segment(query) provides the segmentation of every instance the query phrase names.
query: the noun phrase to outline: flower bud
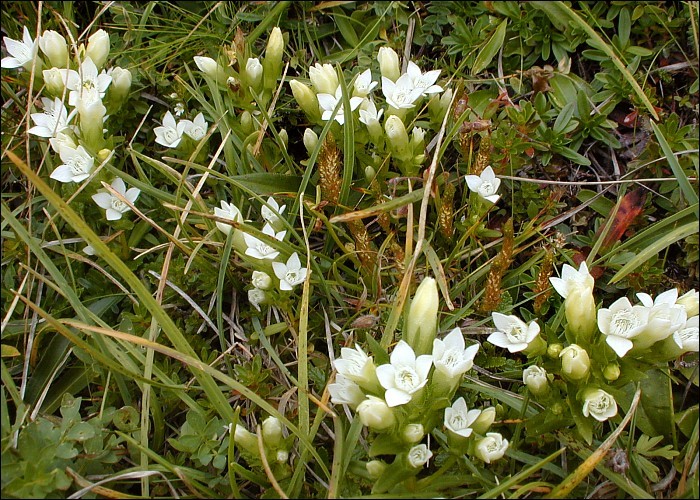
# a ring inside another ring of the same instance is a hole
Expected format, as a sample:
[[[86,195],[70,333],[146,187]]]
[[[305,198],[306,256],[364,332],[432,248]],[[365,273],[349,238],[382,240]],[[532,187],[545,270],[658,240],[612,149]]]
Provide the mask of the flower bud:
[[[249,58],[246,63],[246,75],[249,85],[254,91],[258,92],[262,89],[263,67],[258,58]]]
[[[218,64],[215,60],[210,57],[199,56],[195,56],[194,61],[198,68],[206,75],[219,83],[224,84],[227,82],[226,72],[224,68]]]
[[[286,463],[289,457],[289,455],[288,451],[282,449],[278,449],[276,453],[276,461],[279,463]]]
[[[414,155],[418,155],[423,153],[425,148],[425,130],[419,127],[413,127],[412,133],[410,142]]]
[[[582,408],[582,412],[585,417],[592,416],[597,420],[602,422],[616,415],[618,410],[616,401],[612,395],[600,389],[589,388],[584,393],[584,400]]]
[[[424,466],[433,455],[432,453],[425,444],[420,444],[411,448],[408,452],[407,459],[410,466],[415,468],[419,468]]]
[[[99,151],[97,155],[97,159],[99,162],[103,162],[112,154],[112,150],[110,150],[106,148],[104,148]]]
[[[104,142],[103,129],[103,120],[107,110],[101,100],[97,99],[91,102],[82,99],[77,102],[77,108],[80,119],[80,128],[82,139],[86,146],[93,150],[101,150]]]
[[[404,442],[409,443],[416,443],[422,440],[425,434],[423,424],[409,424],[404,427],[402,431],[402,435]]]
[[[562,345],[557,343],[558,344],[551,344],[547,347],[547,351],[546,352],[548,357],[552,359],[558,359],[562,350],[563,350],[563,346]]]
[[[694,289],[692,289],[680,297],[676,300],[676,304],[683,306],[686,311],[688,319],[699,314],[700,307],[700,293]]]
[[[269,37],[262,65],[263,69],[263,87],[268,90],[274,91],[277,83],[277,78],[281,75],[282,61],[284,50],[284,39],[279,26],[272,29]]]
[[[106,31],[100,29],[89,37],[87,47],[85,51],[85,56],[90,57],[98,69],[102,68],[106,62],[110,49],[110,43],[109,36]]]
[[[586,350],[575,344],[572,344],[563,349],[560,354],[562,364],[561,371],[566,378],[572,381],[579,381],[585,378],[588,374],[590,367],[590,361],[589,356]]]
[[[487,463],[490,463],[503,457],[508,447],[508,441],[504,439],[500,433],[487,433],[485,437],[476,442],[475,449],[475,456]]]
[[[496,414],[496,409],[493,407],[489,407],[482,410],[480,414],[476,419],[471,425],[473,431],[478,434],[484,435],[488,430],[495,420]]]
[[[272,283],[271,277],[267,273],[260,271],[253,271],[251,281],[253,285],[257,288],[264,290],[268,289]]]
[[[109,102],[110,108],[113,112],[118,110],[127,99],[131,88],[132,79],[132,75],[129,70],[119,67],[112,67],[108,73],[113,78],[109,88]]]
[[[43,53],[44,53],[53,67],[58,68],[66,68],[69,62],[68,55],[68,48],[65,38],[57,32],[52,30],[46,30],[39,39],[39,45]]]
[[[379,478],[383,473],[387,467],[387,464],[380,460],[373,460],[366,463],[366,468],[368,473],[371,478],[375,480]]]
[[[283,146],[285,150],[287,150],[289,139],[286,129],[280,129],[279,132],[279,136]]]
[[[364,168],[365,179],[367,182],[371,182],[375,179],[376,175],[376,171],[373,167],[368,165]]]
[[[566,316],[568,324],[569,330],[576,342],[587,343],[591,342],[597,326],[597,310],[591,287],[573,287],[569,292],[567,297],[564,302]]]
[[[619,364],[615,363],[610,363],[603,369],[603,374],[605,379],[612,382],[619,378],[621,372]]]
[[[523,381],[526,385],[529,391],[535,396],[543,396],[549,393],[549,383],[546,370],[536,365],[531,365],[523,371]]]
[[[437,317],[439,296],[435,279],[427,276],[420,284],[410,305],[405,321],[403,339],[411,347],[417,356],[430,353],[436,336],[437,328]]]
[[[237,424],[235,429],[234,436],[234,442],[243,449],[256,456],[260,456],[258,444],[257,435],[250,432],[241,425]]]
[[[315,66],[309,68],[309,77],[314,87],[315,93],[321,93],[335,95],[337,89],[339,84],[338,78],[335,70],[332,65],[315,63]]]
[[[303,138],[303,142],[308,154],[311,155],[318,143],[318,136],[311,128],[306,128],[304,134]]]
[[[296,80],[290,80],[290,86],[295,99],[310,121],[315,123],[319,121],[321,116],[318,100],[315,93],[306,85]]]
[[[410,159],[412,155],[409,145],[409,138],[403,122],[397,115],[392,115],[387,117],[385,124],[385,131],[390,148],[393,156],[399,160],[406,161]]]
[[[395,424],[396,420],[393,410],[389,407],[383,399],[373,396],[367,396],[367,399],[358,405],[357,410],[361,423],[373,430],[379,431],[387,429],[391,427]]]
[[[59,68],[54,67],[47,70],[43,70],[42,73],[46,89],[51,96],[59,97],[64,93],[65,83],[63,73]]]
[[[240,116],[240,120],[241,128],[246,135],[247,135],[253,132],[253,121],[252,116],[249,111],[243,111]]]
[[[262,422],[262,434],[264,443],[271,448],[277,448],[283,439],[283,426],[281,422],[277,417],[269,416]]]
[[[439,96],[437,94],[432,97],[428,104],[428,108],[431,118],[434,123],[440,123],[448,110],[453,96],[453,90],[449,88]]]
[[[253,288],[248,291],[248,299],[251,304],[257,311],[261,311],[260,305],[265,303],[267,300],[267,295],[265,291],[261,289],[257,288]]]
[[[400,77],[400,71],[398,54],[391,48],[387,47],[380,47],[377,57],[380,67],[381,75],[395,82]]]
[[[66,146],[72,149],[77,149],[77,145],[72,137],[62,132],[58,132],[55,138],[49,138],[49,142],[54,152],[60,154],[61,147]]]

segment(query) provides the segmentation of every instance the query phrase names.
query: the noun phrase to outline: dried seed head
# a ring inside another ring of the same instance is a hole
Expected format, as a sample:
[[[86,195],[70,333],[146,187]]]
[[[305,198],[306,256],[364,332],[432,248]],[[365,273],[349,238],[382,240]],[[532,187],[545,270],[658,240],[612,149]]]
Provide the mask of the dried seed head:
[[[328,133],[319,154],[318,160],[319,178],[322,198],[327,201],[336,204],[339,198],[342,181],[340,175],[341,157],[340,150],[336,147],[335,140],[331,133]]]

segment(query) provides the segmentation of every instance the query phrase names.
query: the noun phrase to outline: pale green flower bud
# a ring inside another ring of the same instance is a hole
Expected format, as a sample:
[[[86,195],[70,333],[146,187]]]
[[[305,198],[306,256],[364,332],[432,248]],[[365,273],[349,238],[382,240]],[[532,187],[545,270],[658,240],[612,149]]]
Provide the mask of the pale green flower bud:
[[[574,287],[569,293],[564,303],[566,316],[569,329],[576,341],[583,343],[590,343],[597,327],[597,311],[595,301],[592,293],[592,289],[585,287]]]
[[[550,392],[549,383],[546,371],[542,368],[535,365],[527,367],[523,372],[523,381],[531,393],[536,396],[544,396]]]
[[[66,68],[69,62],[68,55],[68,48],[65,38],[57,32],[52,30],[46,30],[39,39],[39,45],[43,53],[44,53],[53,67],[58,68]]]
[[[621,373],[619,364],[615,363],[610,363],[604,368],[603,373],[605,379],[612,382],[618,379]]]
[[[309,68],[309,77],[317,93],[321,93],[335,95],[337,89],[339,84],[338,77],[336,72],[332,65],[315,63],[315,65]]]
[[[489,407],[482,410],[480,414],[476,419],[471,425],[473,431],[478,434],[484,435],[488,430],[491,426],[495,420],[496,414],[496,409],[493,407]]]
[[[361,423],[373,430],[379,431],[387,429],[395,425],[396,419],[393,411],[383,399],[368,395],[367,399],[358,405],[357,410]]]
[[[371,478],[375,480],[379,478],[383,473],[387,467],[387,464],[380,460],[373,460],[366,463],[366,468],[368,473]]]
[[[579,381],[585,378],[588,374],[590,367],[590,359],[586,350],[575,344],[572,344],[563,349],[560,354],[562,364],[561,371],[566,378],[572,381]]]
[[[47,92],[53,96],[59,97],[63,94],[65,86],[64,76],[63,75],[61,69],[54,67],[47,70],[43,70],[42,72]]]
[[[422,440],[425,434],[423,424],[407,424],[402,431],[402,437],[406,443],[416,443]]]
[[[390,115],[385,122],[385,131],[388,143],[393,154],[398,160],[405,161],[410,159],[412,155],[409,145],[409,138],[403,122],[397,115]]]
[[[279,463],[286,463],[289,457],[289,455],[288,451],[282,449],[278,449],[276,453],[276,461]]]
[[[376,171],[373,167],[368,165],[369,166],[366,166],[364,170],[365,178],[367,182],[370,182],[375,179],[376,175]]]
[[[253,89],[254,91],[259,92],[262,87],[263,71],[263,67],[258,58],[249,58],[246,63],[246,76],[249,84]]]
[[[391,48],[387,47],[380,47],[377,57],[380,67],[381,75],[395,82],[399,78],[401,73],[400,70],[398,54]]]
[[[680,297],[676,300],[676,304],[683,306],[686,311],[688,319],[699,314],[700,307],[700,293],[694,289],[692,289]]]
[[[114,67],[108,72],[112,78],[112,81],[109,88],[108,101],[110,108],[110,112],[116,112],[127,99],[131,88],[132,79],[132,75],[129,70],[119,67]]]
[[[84,144],[95,151],[101,149],[104,141],[103,130],[103,119],[107,111],[100,99],[90,102],[86,102],[82,99],[77,102],[77,108],[80,119],[80,130]]]
[[[268,290],[272,283],[272,279],[267,273],[260,271],[253,271],[251,281],[253,285],[257,288],[264,290]]]
[[[101,150],[100,150],[97,155],[97,159],[99,162],[103,162],[111,155],[112,151],[106,148]]]
[[[262,430],[263,442],[268,446],[273,449],[278,447],[283,438],[283,426],[281,422],[277,417],[269,416],[262,422]]]
[[[311,155],[318,143],[318,136],[312,129],[308,128],[304,131],[303,142],[308,154]]]
[[[284,149],[286,150],[288,146],[289,138],[286,129],[280,129],[278,133],[283,145]]]
[[[430,277],[425,277],[417,289],[415,295],[411,303],[405,320],[403,338],[413,349],[416,355],[430,354],[436,336],[437,328],[437,318],[439,297],[435,279]]]
[[[550,344],[547,348],[546,354],[552,359],[558,359],[560,354],[564,347],[560,344]]]
[[[242,131],[243,129],[244,134],[249,134],[253,132],[253,120],[252,116],[249,111],[243,111],[240,116],[240,120]]]
[[[428,109],[432,119],[435,123],[441,122],[449,108],[453,95],[453,90],[448,88],[440,95],[434,94],[428,104]]]
[[[106,62],[110,49],[110,43],[109,36],[106,31],[100,29],[89,37],[87,47],[85,51],[85,56],[90,57],[98,69],[102,68]]]
[[[257,435],[250,432],[241,425],[237,424],[235,429],[234,436],[234,442],[239,446],[250,453],[256,456],[260,456],[260,451],[259,451]]]
[[[225,69],[210,57],[200,56],[195,56],[194,61],[197,66],[203,73],[221,84],[226,84],[227,78]]]
[[[318,100],[315,93],[306,85],[296,80],[291,80],[290,85],[294,97],[299,105],[311,122],[315,123],[319,121],[321,116],[319,106]]]
[[[269,37],[262,65],[263,67],[263,87],[273,92],[276,87],[277,79],[281,74],[282,61],[284,50],[284,39],[279,26],[272,29]]]

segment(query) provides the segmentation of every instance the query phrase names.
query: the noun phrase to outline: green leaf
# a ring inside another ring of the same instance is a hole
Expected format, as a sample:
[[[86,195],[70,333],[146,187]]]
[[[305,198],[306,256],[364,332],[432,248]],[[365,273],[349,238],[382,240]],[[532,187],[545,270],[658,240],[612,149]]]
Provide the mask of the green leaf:
[[[477,75],[483,71],[491,62],[503,45],[505,37],[508,19],[504,19],[499,25],[491,37],[481,49],[476,58],[472,67],[472,75]]]
[[[679,163],[677,158],[670,146],[663,133],[656,123],[652,122],[651,125],[653,130],[671,168],[679,184],[681,190],[685,198],[689,204],[693,205],[698,203],[698,195],[689,180]],[[696,219],[698,219],[698,212],[696,207]]]
[[[575,110],[576,102],[570,102],[566,104],[557,117],[553,126],[554,132],[560,136],[569,123],[572,117]]]
[[[654,428],[660,434],[666,436],[672,436],[674,418],[672,392],[671,381],[668,375],[667,370],[653,369],[647,372],[647,377],[641,381],[642,394],[641,399],[641,406],[643,407],[647,417]]]
[[[95,436],[95,430],[94,426],[87,422],[80,422],[73,426],[66,435],[66,439],[74,441],[85,441]]]

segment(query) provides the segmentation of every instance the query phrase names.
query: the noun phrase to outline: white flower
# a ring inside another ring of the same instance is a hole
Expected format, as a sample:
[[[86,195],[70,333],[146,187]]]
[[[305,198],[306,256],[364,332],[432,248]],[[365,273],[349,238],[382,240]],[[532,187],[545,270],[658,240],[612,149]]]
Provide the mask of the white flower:
[[[679,297],[676,301],[676,305],[679,305],[685,308],[687,315],[689,318],[693,316],[698,315],[700,308],[700,292],[693,289],[683,295]]]
[[[112,193],[101,190],[96,194],[91,197],[99,207],[106,209],[106,217],[108,221],[121,219],[123,213],[132,210],[127,204]],[[140,189],[133,187],[127,190],[124,181],[120,178],[116,178],[111,184],[112,189],[121,195],[133,204],[140,194]]]
[[[414,87],[411,77],[407,74],[403,74],[394,82],[386,77],[382,76],[382,91],[386,99],[387,104],[396,109],[409,109],[414,107],[415,103],[422,95],[424,89]]]
[[[338,373],[335,378],[335,382],[328,385],[328,390],[331,396],[331,402],[335,404],[348,404],[351,408],[355,409],[361,402],[365,400],[365,395],[357,384],[351,380]]]
[[[171,112],[167,111],[163,118],[162,125],[154,128],[154,133],[156,134],[156,138],[155,142],[166,147],[175,148],[181,142],[184,131],[188,124],[183,119],[177,124]]]
[[[69,122],[67,109],[61,100],[57,97],[52,100],[47,98],[42,97],[43,109],[43,113],[33,113],[30,115],[32,120],[35,124],[28,132],[39,137],[50,138],[55,137],[64,130],[69,129],[68,121]]]
[[[427,71],[426,73],[422,73],[419,67],[411,61],[409,61],[407,67],[407,73],[411,78],[412,83],[415,88],[422,90],[422,95],[438,93],[443,91],[442,87],[435,85],[435,83],[440,74],[441,70],[437,70]]]
[[[392,352],[390,359],[390,364],[385,364],[377,367],[376,372],[380,383],[386,390],[384,398],[390,408],[410,402],[414,394],[424,387],[428,379],[428,374],[432,365],[432,355],[421,355],[416,358],[414,351],[404,340],[400,340]]]
[[[292,290],[294,286],[303,283],[307,275],[307,268],[301,267],[301,263],[298,255],[295,251],[289,258],[285,264],[274,262],[272,264],[275,274],[280,280],[280,290]]]
[[[360,420],[362,424],[375,430],[383,430],[393,426],[395,424],[396,418],[393,411],[383,399],[370,395],[358,405],[357,410]]]
[[[410,465],[415,468],[419,468],[424,466],[429,460],[433,455],[432,453],[425,444],[420,444],[411,448],[408,452],[407,458]]]
[[[257,288],[252,289],[248,290],[248,299],[251,304],[260,312],[261,310],[260,305],[266,301],[267,296],[265,291],[261,289]]]
[[[363,98],[367,96],[379,83],[375,81],[372,81],[372,77],[371,70],[367,69],[359,75],[356,79],[354,83],[354,87],[353,96],[357,96]]]
[[[694,316],[688,320],[684,326],[673,333],[672,338],[675,343],[682,352],[682,353],[689,352],[696,352],[700,349],[699,338],[700,333],[699,322],[699,316]]]
[[[179,102],[175,104],[173,108],[175,117],[177,117],[181,116],[184,112],[185,111],[184,104],[180,102]]]
[[[637,296],[649,312],[648,320],[646,328],[638,335],[634,342],[636,349],[645,349],[658,341],[663,340],[670,336],[687,322],[687,313],[684,306],[675,304],[678,298],[678,290],[674,288],[660,294],[653,300],[648,294],[638,292]]]
[[[202,56],[195,56],[193,59],[198,68],[204,73],[211,78],[218,79],[224,76],[225,72],[224,68],[219,65],[215,60],[210,57]]]
[[[592,291],[594,286],[594,279],[590,274],[585,261],[581,263],[578,271],[568,264],[564,264],[562,270],[561,278],[554,277],[550,277],[549,281],[558,293],[566,300],[571,290],[575,288],[584,288]]]
[[[283,431],[284,427],[281,421],[277,417],[269,416],[262,422],[262,435],[264,443],[272,448],[278,448],[283,438]]]
[[[26,26],[23,29],[23,38],[21,42],[4,36],[4,41],[7,51],[11,56],[3,58],[0,62],[0,67],[7,69],[12,69],[22,67],[28,70],[31,68],[32,62],[37,53],[38,44],[32,38]]]
[[[327,94],[334,95],[339,85],[338,78],[335,70],[332,65],[315,63],[312,67],[309,68],[309,77],[317,94]]]
[[[260,271],[253,271],[251,281],[254,287],[262,290],[266,290],[270,287],[272,282],[271,277],[267,273]]]
[[[341,125],[343,125],[345,120],[344,109],[342,102],[342,88],[338,86],[334,95],[323,93],[316,94],[319,104],[319,108],[322,113],[322,120],[326,121],[330,119],[338,103],[341,103],[339,108],[335,116],[335,120]],[[350,97],[350,106],[352,112],[361,104],[363,99],[360,97]]]
[[[485,437],[477,441],[475,448],[475,455],[486,463],[490,463],[503,457],[508,447],[508,441],[502,437],[501,433],[487,433]]]
[[[492,313],[493,322],[498,330],[487,337],[487,341],[501,348],[506,348],[512,353],[519,352],[525,350],[528,346],[538,335],[540,331],[540,327],[534,320],[527,324],[517,317],[513,315],[506,315],[496,312]]]
[[[60,157],[63,163],[59,166],[51,173],[50,177],[61,182],[80,182],[89,177],[94,165],[94,158],[80,145],[76,148],[72,148],[67,145],[61,145],[59,153]]]
[[[587,351],[576,344],[571,344],[563,349],[558,356],[561,358],[561,373],[569,379],[575,381],[581,380],[587,376],[590,368],[590,359]]]
[[[616,415],[618,410],[616,402],[613,396],[601,389],[590,389],[585,392],[582,412],[585,417],[591,416],[597,420],[602,422]]]
[[[103,67],[109,54],[110,48],[110,41],[107,32],[102,29],[99,29],[88,38],[88,42],[85,53],[87,57],[91,59],[97,67]]]
[[[359,121],[364,124],[368,126],[378,122],[382,115],[384,110],[380,109],[378,112],[374,101],[371,99],[364,99],[360,107],[359,114]]]
[[[38,43],[42,51],[47,57],[53,66],[59,68],[65,68],[69,62],[68,57],[68,48],[65,38],[57,32],[52,30],[46,30],[39,38]]]
[[[376,374],[376,367],[371,356],[367,355],[360,346],[356,344],[354,349],[346,347],[341,348],[341,357],[336,359],[333,363],[334,369],[342,376],[370,390],[379,386]]]
[[[646,327],[648,323],[649,310],[645,307],[640,305],[632,305],[626,297],[622,297],[617,300],[608,308],[603,308],[599,309],[597,319],[598,327],[602,334],[606,336],[606,342],[616,353],[620,357],[624,357],[627,352],[634,346],[633,339],[639,335]]]
[[[546,394],[549,390],[549,383],[546,370],[536,365],[532,365],[523,370],[523,382],[531,393],[537,396]]]
[[[258,58],[248,58],[246,62],[246,74],[251,87],[256,90],[258,90],[262,82],[263,72],[263,67]]]
[[[270,196],[267,201],[267,205],[262,205],[261,210],[261,214],[265,221],[273,226],[279,222],[280,218],[279,216],[285,211],[286,205],[280,206],[274,198]]]
[[[181,120],[178,126],[184,122],[185,126],[182,133],[186,134],[194,140],[198,141],[203,138],[206,134],[208,126],[207,122],[204,117],[201,111],[194,119],[194,121],[186,120]]]
[[[59,153],[62,146],[67,146],[73,149],[77,149],[77,145],[71,136],[60,132],[55,135],[57,136],[49,139],[49,142],[54,152]]]
[[[84,253],[90,256],[92,256],[96,255],[96,253],[95,248],[90,245],[86,245],[82,250]]]
[[[220,203],[222,208],[216,207],[214,209],[214,214],[218,217],[231,220],[239,223],[243,222],[243,218],[239,209],[233,204],[222,200]],[[216,226],[218,229],[227,235],[231,231],[232,225],[217,221]]]
[[[468,410],[464,398],[460,397],[449,407],[445,408],[444,419],[444,424],[448,431],[465,438],[470,437],[473,431],[471,426],[481,414],[481,410],[476,409]]]
[[[244,240],[247,246],[245,254],[258,259],[275,259],[279,254],[279,252],[265,242],[245,232],[244,236]],[[265,224],[261,232],[280,241],[282,241],[287,231],[282,231],[277,234],[270,224]]]
[[[460,377],[465,373],[472,368],[474,359],[479,347],[477,343],[465,349],[465,341],[460,328],[454,328],[443,340],[435,339],[433,342],[432,356],[436,371],[445,375],[450,379],[455,379]]]
[[[466,175],[465,179],[470,190],[477,193],[480,197],[489,201],[492,203],[496,203],[500,196],[496,194],[501,182],[496,176],[491,166],[487,166],[479,176],[473,175]]]
[[[80,65],[79,71],[64,69],[60,70],[65,73],[66,88],[70,91],[68,103],[72,106],[76,106],[80,100],[86,105],[92,104],[96,101],[101,101],[104,97],[108,88],[113,78],[104,71],[99,73],[96,65],[90,57],[86,57]]]

